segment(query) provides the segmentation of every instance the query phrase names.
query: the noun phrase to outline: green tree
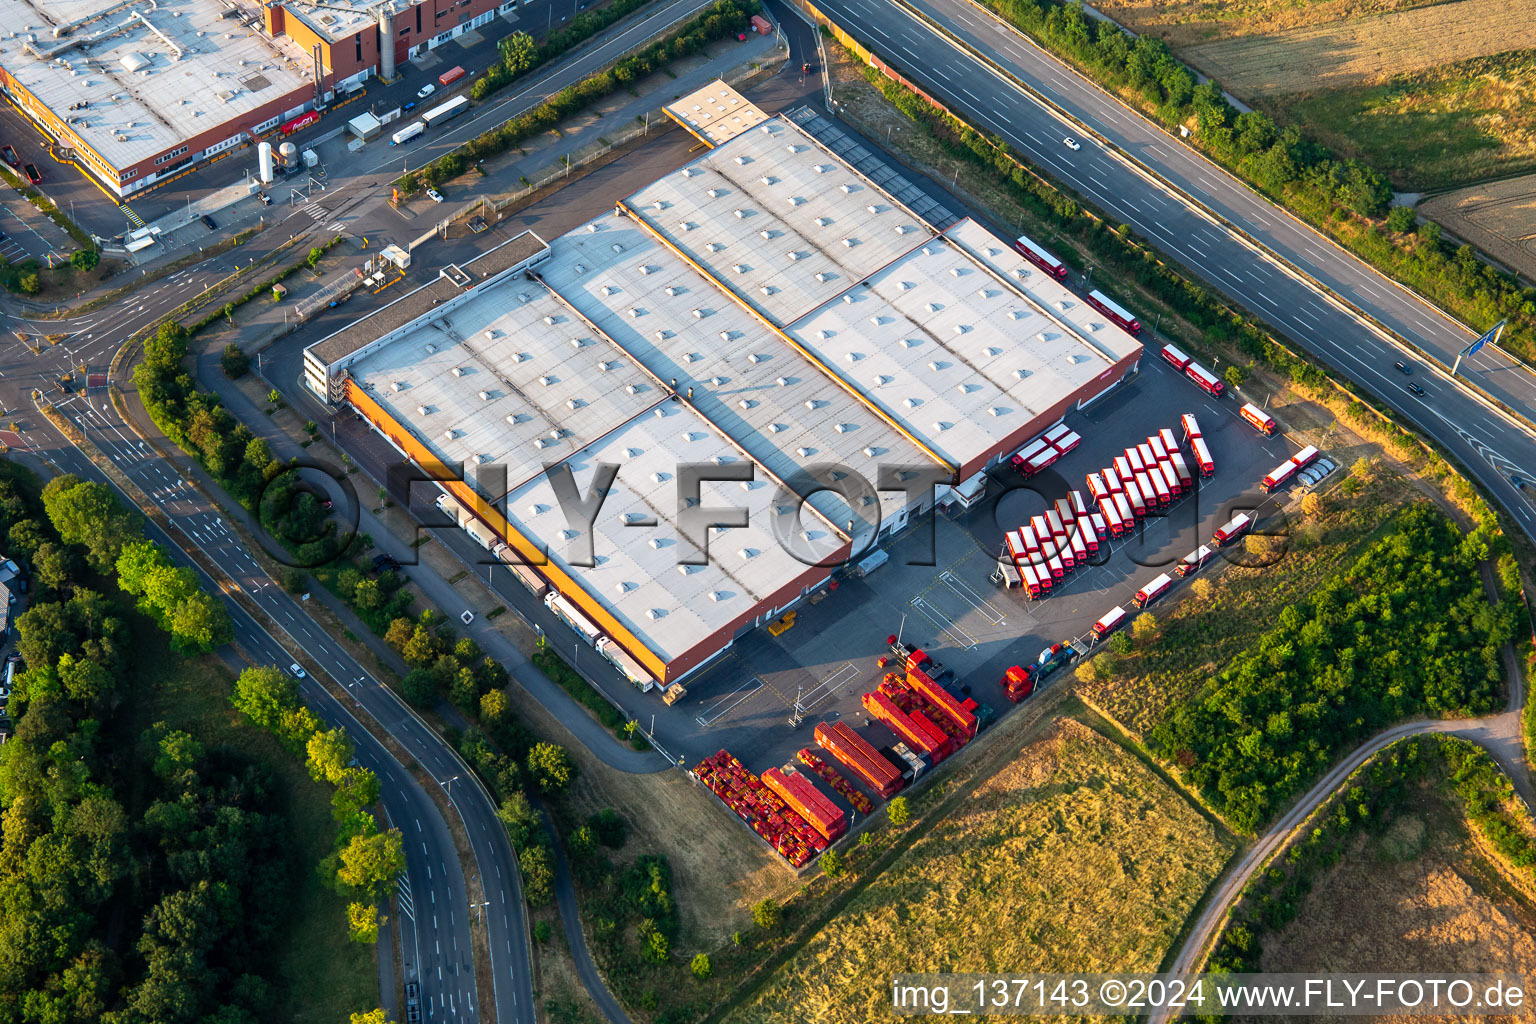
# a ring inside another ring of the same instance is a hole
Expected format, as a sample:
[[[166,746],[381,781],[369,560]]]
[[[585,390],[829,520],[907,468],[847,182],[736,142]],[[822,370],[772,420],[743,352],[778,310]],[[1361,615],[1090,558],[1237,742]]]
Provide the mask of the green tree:
[[[651,962],[660,964],[666,962],[669,956],[669,943],[665,934],[653,928],[645,937],[644,957]]]
[[[360,902],[348,903],[347,912],[350,941],[371,945],[378,942],[381,921],[379,913],[374,905]],[[354,1023],[362,1019],[367,1019],[365,1015],[353,1013],[351,1018]],[[382,1019],[383,1010],[373,1011],[381,1016],[377,1019]]]
[[[383,1009],[375,1009],[364,1012],[353,1012],[350,1016],[349,1024],[395,1024]]]
[[[324,256],[324,250],[319,247],[312,247],[309,252],[306,258],[306,264],[313,269]]]
[[[1123,632],[1117,632],[1111,636],[1107,644],[1110,652],[1119,656],[1124,656],[1130,654],[1134,648],[1131,638]]]
[[[378,902],[405,866],[401,835],[397,829],[366,836],[353,836],[340,853],[340,867],[337,873],[338,881],[349,890],[365,897],[370,902]]]
[[[417,707],[431,707],[439,698],[439,684],[431,671],[423,668],[416,668],[409,671],[402,681],[401,687],[403,695],[408,702]]]
[[[339,784],[344,778],[354,754],[353,744],[344,727],[338,727],[330,730],[317,732],[308,738],[306,764],[312,778],[335,785]]]
[[[508,704],[505,692],[498,690],[494,690],[481,695],[479,708],[481,720],[488,726],[493,727],[502,723],[508,714]]]
[[[66,474],[50,480],[43,491],[44,506],[50,521],[65,543],[82,545],[85,549],[87,562],[97,571],[106,572],[111,570],[123,546],[139,536],[142,530],[142,518],[137,512],[124,507],[106,484],[88,481]]]
[[[887,812],[888,818],[893,825],[900,826],[906,824],[910,817],[910,812],[907,797],[899,796],[892,799],[887,806]]]
[[[497,815],[505,826],[514,849],[521,851],[533,843],[536,834],[541,825],[541,819],[523,792],[513,792],[502,799]]]
[[[155,774],[168,782],[184,778],[187,773],[194,770],[204,754],[203,744],[189,733],[179,730],[168,730],[163,722],[154,727],[161,732],[156,745],[157,752],[153,764]]]
[[[227,343],[221,353],[221,366],[224,373],[231,379],[237,379],[244,376],[249,370],[249,359],[236,343]]]
[[[19,276],[17,284],[20,291],[29,296],[38,294],[43,289],[39,274],[35,271],[26,271]]]
[[[41,546],[50,540],[51,536],[45,526],[36,519],[26,518],[13,523],[7,532],[8,550],[9,554],[25,559],[30,559]]]
[[[694,956],[690,964],[690,970],[698,980],[707,980],[713,973],[712,963],[707,953],[701,952]]]
[[[1156,617],[1149,611],[1142,611],[1132,623],[1132,633],[1136,642],[1147,642],[1157,637],[1160,627]]]
[[[527,756],[527,765],[530,775],[542,793],[551,794],[564,791],[574,779],[576,767],[565,747],[546,742],[538,742],[530,749]]]
[[[31,557],[32,566],[37,580],[44,586],[56,590],[64,587],[73,577],[77,569],[74,555],[71,549],[50,541],[40,545]]]
[[[88,272],[94,269],[100,262],[100,255],[94,249],[81,249],[72,253],[70,259],[71,266],[79,272]]]
[[[174,321],[168,320],[160,324],[157,333],[144,342],[144,362],[154,373],[167,378],[175,377],[180,371],[182,362],[187,353],[188,333],[184,327]]]
[[[519,31],[502,38],[499,47],[502,64],[509,76],[515,77],[532,67],[537,58],[537,46],[530,34]]]
[[[233,625],[227,609],[219,600],[204,591],[198,590],[186,596],[171,610],[168,623],[173,648],[184,653],[209,653],[233,640]]]
[[[775,931],[779,926],[782,919],[782,913],[778,904],[771,898],[766,897],[753,905],[751,912],[755,924],[764,931]]]
[[[408,617],[398,617],[392,620],[385,634],[385,641],[392,647],[403,654],[406,645],[410,642],[414,635],[415,625]]]
[[[248,667],[237,677],[234,694],[231,699],[232,704],[258,726],[275,731],[281,723],[283,714],[297,707],[299,699],[297,681],[275,666]]]
[[[553,929],[549,922],[545,920],[541,920],[535,923],[533,930],[533,936],[536,942],[542,945],[548,942],[553,937]]]
[[[1241,387],[1247,378],[1247,370],[1244,368],[1235,364],[1230,364],[1223,372],[1223,378],[1230,387],[1237,388]]]
[[[531,845],[519,851],[518,858],[522,873],[525,898],[530,905],[536,907],[548,904],[553,897],[555,875],[552,858],[548,849],[540,845]]]
[[[1403,233],[1413,229],[1417,220],[1417,215],[1412,207],[1397,205],[1393,205],[1389,211],[1386,219],[1388,230],[1397,233]]]
[[[828,878],[836,879],[845,873],[846,865],[841,855],[834,849],[828,849],[820,856],[820,865],[823,872]]]

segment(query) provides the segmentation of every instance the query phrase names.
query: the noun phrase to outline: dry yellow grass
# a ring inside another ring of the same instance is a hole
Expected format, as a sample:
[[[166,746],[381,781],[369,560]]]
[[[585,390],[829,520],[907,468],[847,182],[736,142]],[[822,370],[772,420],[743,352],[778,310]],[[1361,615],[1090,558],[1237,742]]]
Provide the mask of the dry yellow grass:
[[[1313,25],[1273,34],[1239,36],[1187,47],[1181,55],[1238,95],[1248,97],[1322,91],[1376,83],[1394,75],[1428,69],[1470,58],[1536,47],[1536,20],[1524,6],[1504,0],[1461,0],[1448,3]]]
[[[1320,878],[1304,899],[1299,917],[1278,934],[1264,935],[1260,970],[1282,972],[1315,971],[1414,973],[1496,973],[1529,974],[1536,971],[1536,942],[1532,936],[1533,907],[1507,884],[1508,878],[1468,837],[1461,814],[1444,797],[1427,789],[1417,806],[1401,814],[1380,837],[1361,836],[1335,869]]]
[[[1140,761],[1082,724],[1069,719],[1057,723],[1046,737],[1023,748],[1017,757],[875,879],[746,1005],[729,1015],[730,1024],[858,1024],[899,1019],[888,1009],[890,975],[900,971],[1091,971],[1156,969],[1188,914],[1227,859],[1230,839]]]
[[[1432,5],[1446,0],[1102,0],[1094,6],[1114,19],[1140,33],[1159,36],[1175,47],[1244,35],[1277,33],[1298,28]]]

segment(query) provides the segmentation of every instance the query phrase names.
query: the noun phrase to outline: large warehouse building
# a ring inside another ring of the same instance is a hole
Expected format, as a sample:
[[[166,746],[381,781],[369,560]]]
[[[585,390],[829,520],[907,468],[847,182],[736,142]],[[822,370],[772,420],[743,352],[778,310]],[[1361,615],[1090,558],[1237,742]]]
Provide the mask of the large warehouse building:
[[[0,86],[14,103],[69,156],[114,195],[124,198],[277,128],[300,122],[301,115],[361,87],[370,75],[393,77],[397,65],[519,7],[519,0],[328,0],[318,4],[295,0],[0,0],[0,18],[6,26],[0,46]]]
[[[440,479],[489,548],[504,543],[503,561],[537,561],[536,578],[577,631],[642,668],[636,683],[676,681],[823,584],[834,567],[933,506],[933,490],[909,495],[901,481],[937,475],[963,486],[1074,409],[1099,398],[1137,365],[1141,345],[984,228],[966,219],[938,231],[784,117],[767,117],[716,83],[709,91],[742,106],[737,129],[700,133],[717,146],[676,172],[618,201],[615,210],[547,243],[527,232],[306,349],[306,381],[327,402],[354,405],[402,450]],[[689,463],[733,479],[703,484],[700,506],[746,508],[746,524],[709,531],[708,543],[686,523],[678,477]],[[568,477],[585,496],[604,462],[620,468],[592,528],[568,520],[556,490]],[[682,121],[695,96],[673,105]]]

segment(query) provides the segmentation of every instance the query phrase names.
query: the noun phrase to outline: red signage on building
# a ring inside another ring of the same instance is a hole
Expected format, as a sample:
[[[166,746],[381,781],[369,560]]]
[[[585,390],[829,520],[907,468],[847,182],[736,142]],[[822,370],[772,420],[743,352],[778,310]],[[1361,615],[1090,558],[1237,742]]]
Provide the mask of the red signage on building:
[[[280,129],[284,135],[289,135],[317,122],[322,118],[319,111],[310,111],[280,126]]]

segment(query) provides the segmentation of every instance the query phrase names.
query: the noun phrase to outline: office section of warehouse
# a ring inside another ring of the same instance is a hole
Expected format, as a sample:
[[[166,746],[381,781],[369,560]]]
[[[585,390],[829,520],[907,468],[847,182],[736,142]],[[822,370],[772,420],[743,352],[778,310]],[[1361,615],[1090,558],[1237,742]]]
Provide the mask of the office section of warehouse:
[[[675,683],[824,585],[837,565],[864,552],[934,506],[936,492],[963,505],[980,494],[984,473],[1065,415],[1101,397],[1135,368],[1142,348],[1136,340],[974,220],[930,225],[789,120],[767,115],[718,82],[673,104],[671,114],[712,147],[686,165],[615,203],[616,209],[548,242],[528,231],[305,349],[305,380],[326,402],[351,405],[442,485],[440,506],[638,685]],[[587,496],[608,465],[617,475],[591,523],[564,514],[573,495]],[[743,523],[702,530],[691,517],[715,521],[728,508],[744,509]],[[902,481],[931,476],[953,485],[909,491]],[[705,476],[694,494],[685,480]]]

